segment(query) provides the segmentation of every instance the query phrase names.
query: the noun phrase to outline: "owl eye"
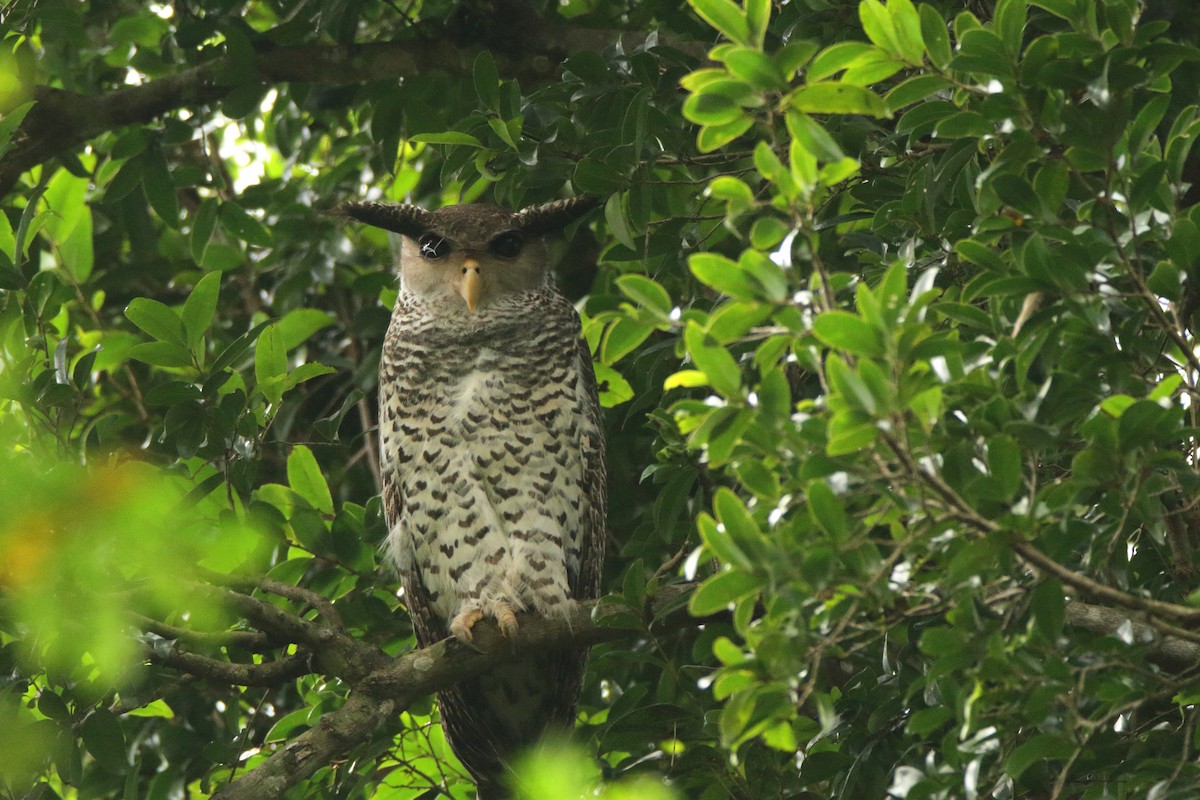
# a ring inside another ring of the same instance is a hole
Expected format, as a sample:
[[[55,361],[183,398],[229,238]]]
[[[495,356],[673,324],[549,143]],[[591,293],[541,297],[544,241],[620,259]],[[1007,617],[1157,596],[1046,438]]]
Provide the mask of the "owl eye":
[[[511,259],[519,255],[523,247],[524,242],[520,235],[514,232],[510,232],[501,235],[492,240],[489,245],[489,249],[491,253],[502,258]]]
[[[418,241],[421,256],[428,260],[436,260],[445,257],[452,249],[450,243],[445,239],[435,234],[427,233],[420,237]]]

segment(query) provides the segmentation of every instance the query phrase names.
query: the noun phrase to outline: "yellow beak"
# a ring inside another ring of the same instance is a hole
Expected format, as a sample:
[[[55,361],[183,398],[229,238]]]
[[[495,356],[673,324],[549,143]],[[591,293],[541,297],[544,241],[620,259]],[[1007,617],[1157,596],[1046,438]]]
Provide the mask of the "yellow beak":
[[[465,301],[469,310],[474,313],[476,309],[479,297],[481,284],[478,261],[468,258],[463,261],[462,276],[458,291]]]

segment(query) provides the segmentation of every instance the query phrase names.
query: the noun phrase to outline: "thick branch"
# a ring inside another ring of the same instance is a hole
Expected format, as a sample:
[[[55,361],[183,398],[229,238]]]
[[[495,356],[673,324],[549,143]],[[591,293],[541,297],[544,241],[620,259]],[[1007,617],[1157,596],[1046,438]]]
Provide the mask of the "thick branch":
[[[1189,607],[1130,594],[1101,583],[1060,564],[1029,542],[1017,540],[1010,544],[1019,557],[1032,566],[1052,575],[1084,595],[1103,601],[1187,625],[1195,625],[1200,619],[1200,611]]]
[[[1158,635],[1151,626],[1131,620],[1129,612],[1075,601],[1066,603],[1066,620],[1071,625],[1101,635],[1115,635],[1119,628],[1128,621],[1132,627],[1131,633],[1135,641],[1154,641],[1146,656],[1151,662],[1171,671],[1178,672],[1200,666],[1200,644],[1177,637]]]
[[[238,664],[210,658],[169,648],[164,650],[148,647],[145,655],[150,662],[170,667],[180,672],[220,683],[247,686],[277,686],[311,672],[310,657],[306,654],[299,654],[259,664]]]
[[[376,670],[355,685],[346,704],[321,718],[318,724],[295,739],[258,766],[213,794],[214,800],[268,800],[282,796],[288,788],[311,775],[314,771],[370,737],[372,733],[417,700],[496,666],[516,651],[580,647],[645,634],[644,630],[603,627],[604,617],[629,610],[607,611],[593,602],[581,603],[575,613],[564,620],[522,616],[519,633],[510,641],[502,637],[493,623],[481,622],[473,629],[477,643],[483,652],[476,652],[451,639],[408,654]],[[653,620],[678,607],[692,586],[671,586],[660,590],[647,610],[647,617]],[[655,627],[676,627],[684,620],[700,623],[684,613],[666,615]]]
[[[254,84],[269,85],[291,82],[350,84],[402,79],[432,72],[471,76],[474,59],[485,47],[482,43],[458,44],[441,32],[438,37],[346,45],[261,46],[248,56],[242,53],[231,54],[140,85],[97,95],[85,95],[47,87],[36,87],[35,104],[14,138],[14,147],[0,159],[0,198],[10,192],[25,171],[56,156],[74,150],[100,134],[126,125],[146,123],[177,109],[200,106],[221,100],[236,88]],[[534,84],[556,79],[559,64],[570,55],[581,50],[598,51],[623,37],[620,32],[554,24],[534,17],[507,48],[490,47],[501,75]]]
[[[272,636],[302,645],[311,652],[315,669],[352,683],[389,662],[389,658],[380,650],[339,630],[309,621],[266,602],[229,589],[197,583],[192,586],[199,593],[206,594],[240,614],[256,627]]]

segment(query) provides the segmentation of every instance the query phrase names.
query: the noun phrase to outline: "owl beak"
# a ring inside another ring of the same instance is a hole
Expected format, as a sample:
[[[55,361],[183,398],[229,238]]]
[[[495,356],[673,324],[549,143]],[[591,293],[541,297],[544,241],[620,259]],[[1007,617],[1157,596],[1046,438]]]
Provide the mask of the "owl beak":
[[[481,283],[479,263],[475,259],[468,258],[463,260],[463,269],[462,276],[458,291],[466,303],[469,310],[474,313],[478,303]]]

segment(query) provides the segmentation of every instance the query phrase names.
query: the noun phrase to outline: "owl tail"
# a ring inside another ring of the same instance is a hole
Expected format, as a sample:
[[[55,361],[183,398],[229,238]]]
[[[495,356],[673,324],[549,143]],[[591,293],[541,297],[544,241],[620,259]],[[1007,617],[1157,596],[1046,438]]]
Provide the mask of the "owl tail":
[[[478,800],[508,800],[513,796],[508,787],[512,775],[510,766],[513,756],[536,743],[548,731],[569,731],[573,724],[576,704],[587,653],[559,651],[515,658],[491,672],[462,682],[438,695],[442,719],[451,748],[476,781]]]

